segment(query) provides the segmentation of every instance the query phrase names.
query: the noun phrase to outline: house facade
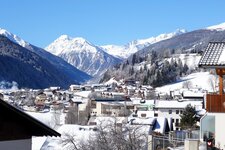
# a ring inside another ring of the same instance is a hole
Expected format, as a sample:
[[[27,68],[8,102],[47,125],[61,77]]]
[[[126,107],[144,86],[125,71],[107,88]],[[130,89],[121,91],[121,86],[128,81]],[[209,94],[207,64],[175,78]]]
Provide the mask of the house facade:
[[[217,74],[219,78],[219,91],[218,91],[214,93],[210,93],[206,95],[206,109],[207,113],[201,118],[200,123],[200,137],[202,141],[206,141],[209,139],[213,139],[213,143],[212,143],[214,147],[222,149],[225,149],[225,127],[224,129],[225,123],[224,119],[225,117],[225,97],[223,83],[223,77],[225,74],[225,42],[210,42],[204,52],[199,62],[199,67],[211,69],[215,69]]]

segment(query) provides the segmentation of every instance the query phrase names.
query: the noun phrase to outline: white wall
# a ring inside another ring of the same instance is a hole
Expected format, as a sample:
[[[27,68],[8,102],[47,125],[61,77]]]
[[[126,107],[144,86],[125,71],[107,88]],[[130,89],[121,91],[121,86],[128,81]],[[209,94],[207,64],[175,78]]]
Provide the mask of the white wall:
[[[32,147],[31,143],[31,139],[23,139],[25,140],[20,140],[4,141],[0,141],[0,149],[5,150],[31,150],[31,145]]]
[[[214,116],[215,114],[215,144],[218,148],[225,149],[225,113],[213,113]]]

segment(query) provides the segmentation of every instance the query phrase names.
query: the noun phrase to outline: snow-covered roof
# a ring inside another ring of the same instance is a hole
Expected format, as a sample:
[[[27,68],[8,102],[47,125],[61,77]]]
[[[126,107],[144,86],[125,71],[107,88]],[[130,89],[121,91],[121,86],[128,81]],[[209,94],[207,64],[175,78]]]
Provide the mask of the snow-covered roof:
[[[154,117],[154,111],[148,111],[150,110],[146,111],[142,111],[138,110],[137,113],[138,117],[141,117],[142,114],[146,114],[146,117]]]
[[[183,91],[183,97],[190,97],[203,98],[205,94],[206,93],[204,93],[200,91],[192,91],[188,90],[190,91]]]
[[[129,123],[132,124],[145,125],[149,125],[153,126],[156,120],[156,118],[143,118],[133,117],[129,117],[128,120]]]
[[[29,114],[31,116],[40,121],[46,125],[53,128],[55,124],[54,119],[54,113],[49,112],[45,113],[33,112],[25,111],[25,113]],[[63,112],[60,116],[61,123],[60,121],[61,125],[62,124],[64,123],[65,115]]]
[[[164,117],[155,117],[143,118],[133,117],[129,117],[128,119],[128,123],[132,124],[133,125],[149,125],[153,127],[152,129],[156,132],[157,132],[164,134],[168,128],[169,131],[170,130],[169,123],[168,124],[168,119]]]
[[[118,106],[126,106],[124,105],[129,106],[133,106],[133,103],[131,102],[126,102],[125,104],[125,101],[120,102],[114,101],[110,101],[112,102],[102,102],[100,103],[104,105],[105,103],[105,105]]]
[[[169,108],[174,109],[172,108],[176,109],[174,108],[180,108],[180,109],[184,108],[189,104],[191,104],[193,106],[198,106],[202,105],[202,101],[184,101],[180,102],[173,100],[157,100],[155,106],[155,108]]]
[[[75,92],[74,95],[83,97],[88,98],[88,97],[91,92],[92,91],[83,91],[79,92]]]
[[[111,125],[111,124],[116,122],[117,123],[126,123],[127,121],[126,117],[108,117],[104,116],[106,117],[101,116],[101,117],[99,116],[97,117],[91,117],[89,120],[89,124],[90,122],[94,122],[98,125],[103,126]]]
[[[134,105],[140,105],[138,104],[145,105],[150,105],[154,104],[154,100],[144,100],[140,98],[130,98]]]
[[[86,102],[88,101],[88,98],[83,97],[85,98],[82,97],[76,96],[71,99],[73,102],[83,102],[81,103]]]
[[[114,77],[108,80],[108,81],[103,84],[106,85],[110,85],[115,84],[119,85],[119,82],[116,80],[115,79]]]
[[[164,134],[166,131],[166,126],[169,125],[168,122],[167,118],[161,117],[157,117],[156,122],[154,126],[154,131],[157,132]]]
[[[210,42],[204,52],[199,62],[199,67],[212,68],[225,67],[225,42]]]

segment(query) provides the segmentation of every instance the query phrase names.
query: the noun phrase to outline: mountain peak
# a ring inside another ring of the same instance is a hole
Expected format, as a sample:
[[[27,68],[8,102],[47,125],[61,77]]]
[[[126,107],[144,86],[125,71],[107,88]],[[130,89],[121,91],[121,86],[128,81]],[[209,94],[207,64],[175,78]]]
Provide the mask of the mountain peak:
[[[0,28],[0,35],[7,37],[8,39],[15,43],[20,45],[21,46],[30,50],[32,50],[33,49],[28,42],[25,41],[16,35],[13,34],[2,28]]]
[[[72,38],[67,35],[63,34],[65,35],[61,35],[57,40],[71,40]]]
[[[173,33],[177,34],[181,34],[189,32],[185,29],[178,29]]]
[[[173,37],[187,32],[185,29],[178,29],[174,32],[170,33],[161,34],[155,37],[151,37],[146,39],[140,39],[134,40],[130,42],[125,45],[121,46],[114,45],[110,45],[102,46],[103,49],[108,53],[117,57],[123,58],[127,58],[128,57],[132,54],[152,44],[165,40],[169,39]]]
[[[85,39],[81,37],[77,37],[73,38],[68,35],[64,35],[66,34],[62,35],[58,38],[57,37],[56,41],[73,41],[73,43],[76,42],[74,43],[79,43],[83,44],[87,43],[90,44],[90,42],[89,42]]]
[[[225,29],[225,22],[220,24],[207,27],[206,29],[211,30],[224,31]]]
[[[81,37],[72,38],[67,35],[61,35],[60,37],[55,40],[55,41],[45,48],[48,51],[55,55],[58,55],[62,53],[66,53],[74,51],[79,52],[83,51],[87,51],[92,53],[96,53],[98,51],[96,47],[85,39]]]
[[[79,43],[85,45],[85,44],[90,45],[94,46],[92,45],[94,44],[92,44],[88,41],[85,39],[81,37],[75,37],[77,38],[73,38],[73,42]]]

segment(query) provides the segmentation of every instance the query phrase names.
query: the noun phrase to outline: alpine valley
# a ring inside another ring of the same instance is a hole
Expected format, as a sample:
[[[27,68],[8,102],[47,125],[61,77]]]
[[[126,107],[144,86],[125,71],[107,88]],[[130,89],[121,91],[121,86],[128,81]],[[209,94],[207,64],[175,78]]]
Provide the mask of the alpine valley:
[[[2,71],[1,70],[0,77],[1,81],[7,81],[9,82],[16,81],[20,87],[41,88],[52,86],[60,86],[65,88],[72,84],[76,84],[83,83],[92,79],[97,79],[103,82],[115,77],[118,79],[137,79],[143,84],[149,84],[156,87],[159,86],[177,81],[179,77],[187,75],[193,72],[198,72],[197,65],[202,52],[210,41],[225,41],[225,23],[201,29],[188,32],[182,29],[174,32],[165,34],[145,39],[134,40],[124,45],[107,45],[99,46],[92,43],[81,37],[72,38],[67,35],[63,35],[58,38],[52,43],[44,49],[35,46],[23,40],[17,36],[3,29],[0,29],[0,52],[1,59],[0,63]]]
[[[82,83],[90,79],[92,77],[72,66],[62,59],[50,53],[23,40],[17,36],[3,29],[0,29],[0,64],[1,68],[0,77],[1,81],[11,82],[14,81],[18,83],[19,87],[34,88],[45,88],[51,86],[59,86],[63,88],[68,88],[72,84],[77,84]]]

